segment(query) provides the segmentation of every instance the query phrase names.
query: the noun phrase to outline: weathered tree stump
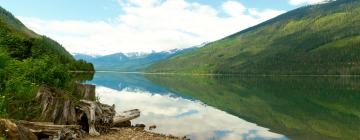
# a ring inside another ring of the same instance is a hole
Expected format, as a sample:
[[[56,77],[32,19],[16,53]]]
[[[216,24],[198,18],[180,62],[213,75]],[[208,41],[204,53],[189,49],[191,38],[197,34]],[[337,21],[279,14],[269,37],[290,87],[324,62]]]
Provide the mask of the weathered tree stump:
[[[42,110],[41,118],[47,122],[12,121],[5,119],[0,119],[0,132],[4,138],[8,139],[23,140],[49,139],[66,140],[81,137],[83,133],[88,133],[92,136],[97,136],[108,131],[113,127],[136,118],[140,116],[140,111],[136,109],[119,113],[116,117],[115,105],[110,106],[91,100],[93,94],[95,98],[95,85],[77,85],[77,91],[84,95],[85,99],[76,104],[68,98],[66,93],[51,87],[45,85],[40,87],[38,92],[36,98],[40,103]]]
[[[140,116],[140,112],[138,109],[123,112],[116,116],[115,105],[110,106],[105,104],[100,103],[90,99],[96,99],[91,96],[95,96],[95,85],[84,85],[78,84],[75,90],[81,94],[85,99],[76,104],[69,100],[64,93],[53,88],[46,86],[41,86],[37,95],[36,98],[40,103],[42,108],[42,118],[46,118],[47,121],[54,122],[50,123],[22,122],[22,124],[36,131],[33,133],[39,133],[45,135],[53,135],[57,136],[62,135],[75,135],[77,130],[82,130],[89,133],[92,136],[97,136],[102,133],[106,133],[113,127],[124,122],[134,119]],[[64,131],[69,131],[66,133],[59,133]],[[44,128],[48,127],[48,129]],[[58,135],[54,134],[58,133]]]
[[[42,110],[41,118],[46,121],[54,122],[54,124],[60,124],[64,125],[69,124],[76,124],[77,122],[76,118],[75,105],[73,102],[66,97],[67,94],[54,88],[44,85],[40,87],[36,97],[36,99],[40,102]]]
[[[96,95],[95,91],[96,87],[95,85],[83,84],[77,83],[76,85],[75,92],[80,95],[81,95],[82,99],[86,100],[90,100],[92,101],[96,99]]]
[[[81,100],[79,105],[77,107],[79,113],[77,114],[78,118],[81,122],[86,121],[87,121],[88,125],[88,130],[89,134],[93,136],[97,136],[101,134],[99,133],[104,133],[109,131],[112,125],[113,121],[113,119],[116,113],[115,110],[115,106],[110,106],[97,102],[85,100]],[[86,126],[85,129],[87,130]]]

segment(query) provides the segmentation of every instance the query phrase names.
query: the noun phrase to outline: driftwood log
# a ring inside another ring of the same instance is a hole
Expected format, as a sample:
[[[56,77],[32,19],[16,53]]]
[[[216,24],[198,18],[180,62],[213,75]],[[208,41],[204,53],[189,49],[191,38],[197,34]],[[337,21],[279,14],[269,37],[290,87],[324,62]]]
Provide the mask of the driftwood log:
[[[32,140],[35,136],[39,139],[71,139],[81,137],[85,132],[92,136],[97,136],[108,131],[113,127],[136,118],[140,116],[140,111],[136,109],[122,112],[117,114],[115,110],[115,105],[110,106],[93,100],[95,97],[95,85],[84,85],[78,84],[76,90],[84,99],[77,103],[75,103],[68,98],[65,93],[49,86],[41,86],[37,94],[36,99],[40,102],[42,110],[41,116],[40,118],[46,122],[13,121],[1,119],[0,122],[0,129],[1,133],[6,135],[5,138],[14,139],[23,139],[23,137],[27,137]],[[15,135],[20,134],[22,135]]]
[[[34,140],[38,139],[36,135],[29,129],[23,126],[19,125],[18,125],[14,122],[10,120],[6,119],[0,119],[0,130],[1,134],[0,138],[3,138],[13,140]]]
[[[140,111],[138,109],[134,109],[134,110],[125,111],[121,113],[120,113],[116,116],[113,118],[113,121],[112,126],[116,126],[120,125],[125,122],[129,121],[136,118],[140,116]]]
[[[17,125],[19,126],[23,126],[27,128],[40,139],[46,138],[49,139],[70,139],[81,136],[82,132],[83,133],[80,125],[56,125],[52,123],[48,122],[35,122],[21,121],[17,121]]]

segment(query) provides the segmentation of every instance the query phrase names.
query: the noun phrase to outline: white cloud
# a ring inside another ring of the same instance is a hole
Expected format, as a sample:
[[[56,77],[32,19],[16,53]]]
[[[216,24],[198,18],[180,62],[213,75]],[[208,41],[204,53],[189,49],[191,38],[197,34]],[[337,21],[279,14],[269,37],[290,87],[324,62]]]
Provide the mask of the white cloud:
[[[289,3],[293,5],[309,4],[313,4],[320,3],[328,1],[329,0],[290,0]]]
[[[124,12],[115,19],[111,19],[111,21],[71,21],[45,20],[29,17],[19,17],[22,22],[30,28],[37,32],[48,36],[60,42],[66,49],[72,53],[81,53],[99,55],[109,54],[117,52],[144,52],[170,50],[169,49],[190,47],[208,41],[214,41],[264,21],[285,12],[278,10],[269,10],[259,11],[255,9],[247,8],[240,3],[235,1],[228,1],[223,3],[222,9],[216,9],[208,5],[182,0],[150,0],[146,1],[140,0],[119,0],[120,5]],[[221,16],[221,13],[227,13],[229,16]]]
[[[238,16],[243,15],[246,10],[246,7],[242,4],[238,2],[234,1],[229,1],[225,2],[222,6],[223,10],[228,14],[235,17]]]
[[[160,3],[160,0],[118,0],[119,3],[124,6],[132,6],[130,5],[134,6],[145,7],[150,7],[155,6],[155,5]]]

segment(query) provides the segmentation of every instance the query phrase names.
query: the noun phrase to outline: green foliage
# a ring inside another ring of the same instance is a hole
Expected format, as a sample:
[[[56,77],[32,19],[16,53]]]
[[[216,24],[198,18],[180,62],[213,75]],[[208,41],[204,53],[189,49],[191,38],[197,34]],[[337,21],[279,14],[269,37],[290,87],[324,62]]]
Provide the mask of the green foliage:
[[[4,81],[5,77],[5,71],[4,69],[9,59],[9,58],[6,52],[0,48],[0,82],[3,81]],[[1,89],[1,84],[0,86],[0,91]]]
[[[53,40],[44,36],[40,36],[29,30],[24,25],[8,12],[0,7],[0,117],[10,117],[16,119],[32,119],[39,115],[40,111],[39,104],[34,99],[39,86],[46,85],[53,87],[64,93],[68,93],[63,98],[70,98],[73,100],[79,100],[74,93],[75,82],[70,70],[75,71],[94,71],[93,65],[83,61],[76,61],[60,44]]]
[[[33,40],[32,55],[35,58],[43,57],[45,53],[46,54],[49,55],[56,56],[59,62],[64,63],[62,64],[67,63],[74,62],[74,59],[71,54],[68,53],[60,44],[53,40],[45,36],[40,36],[42,37],[37,38],[34,40]]]
[[[70,64],[69,66],[70,70],[75,71],[80,71],[89,72],[93,72],[95,71],[94,68],[93,64],[87,62],[83,60],[77,60],[79,61],[75,61],[71,63]]]
[[[147,71],[152,72],[198,73],[246,74],[291,75],[314,74],[319,75],[326,74],[335,75],[360,74],[360,48],[358,47],[360,44],[360,1],[356,0],[338,0],[336,1],[324,4],[307,6],[294,10],[263,23],[207,45],[199,50],[177,56],[167,60],[151,66]]]
[[[0,50],[0,116],[6,116],[7,114],[5,110],[4,109],[4,104],[6,104],[5,97],[3,94],[1,94],[4,89],[5,85],[4,83],[5,79],[5,67],[8,62],[9,58],[5,51],[1,49]]]
[[[22,61],[14,60],[6,67],[7,76],[8,76],[10,80],[14,77],[24,77],[22,78],[27,79],[32,83],[36,83],[40,85],[42,84],[46,84],[50,86],[63,88],[65,87],[64,83],[69,80],[70,77],[68,71],[64,65],[58,64],[48,57],[46,57],[42,59],[34,59],[30,58]]]
[[[66,66],[58,63],[53,59],[46,56],[41,59],[37,59],[29,58],[21,61],[14,59],[10,60],[5,68],[5,80],[3,81],[4,89],[1,94],[3,98],[7,102],[2,104],[1,109],[13,118],[18,119],[28,119],[33,118],[38,115],[39,111],[38,104],[34,100],[37,90],[39,86],[44,84],[61,89],[71,91],[74,86],[69,71]]]

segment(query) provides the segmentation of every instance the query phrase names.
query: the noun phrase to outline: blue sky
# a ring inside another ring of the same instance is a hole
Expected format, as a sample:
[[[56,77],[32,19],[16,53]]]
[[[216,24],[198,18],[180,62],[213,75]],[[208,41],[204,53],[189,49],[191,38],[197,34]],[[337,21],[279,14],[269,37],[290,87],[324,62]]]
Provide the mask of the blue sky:
[[[70,20],[85,20],[89,21],[94,20],[105,20],[117,17],[123,11],[116,0],[1,0],[0,5],[13,13],[14,15],[28,17],[35,17],[45,19]],[[288,11],[299,6],[292,5],[286,0],[236,0],[242,3],[247,7],[253,7],[259,9],[276,9]],[[221,8],[221,4],[225,1],[221,0],[187,0],[191,2],[196,2],[209,5],[218,9]]]
[[[45,19],[72,20],[76,19],[85,20],[102,20],[115,17],[120,14],[121,10],[119,5],[117,1],[113,0],[1,0],[0,3],[1,6],[7,9],[17,16],[34,17]]]
[[[119,52],[140,52],[165,51],[176,48],[185,48],[201,44],[204,42],[214,41],[265,21],[288,11],[304,5],[317,3],[324,0],[1,0],[0,5],[11,12],[23,22],[28,27],[36,32],[50,37],[56,40],[72,53],[82,53],[94,55],[104,55]]]

